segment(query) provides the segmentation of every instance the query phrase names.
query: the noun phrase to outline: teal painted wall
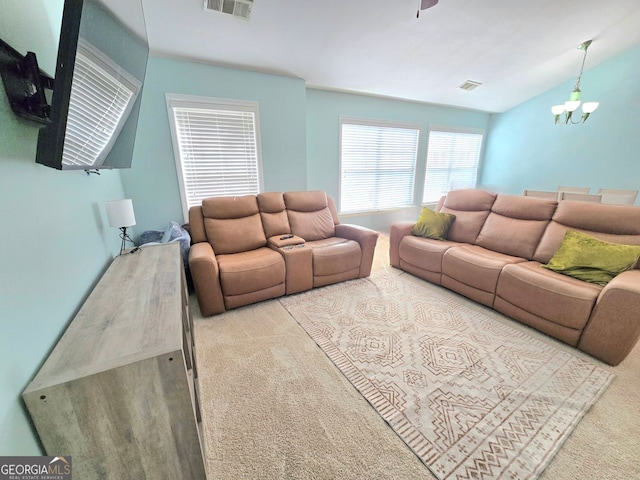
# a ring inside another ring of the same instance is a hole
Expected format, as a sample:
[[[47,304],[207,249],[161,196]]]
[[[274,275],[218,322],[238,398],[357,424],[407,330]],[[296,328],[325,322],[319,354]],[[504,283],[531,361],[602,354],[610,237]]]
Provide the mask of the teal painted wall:
[[[3,87],[0,88],[0,218],[4,227],[0,239],[0,358],[2,366],[0,370],[0,455],[40,455],[41,451],[21,399],[21,394],[112,258],[119,248],[118,230],[109,228],[104,209],[104,201],[123,198],[123,188],[119,172],[104,171],[101,176],[87,177],[84,172],[59,171],[35,164],[35,156],[38,124],[19,118],[10,110]],[[2,39],[21,52],[35,51],[42,70],[54,73],[63,0],[2,0],[0,27]]]
[[[382,231],[388,231],[391,223],[401,220],[415,220],[419,213],[425,170],[428,134],[430,125],[463,127],[481,129],[488,128],[489,114],[470,110],[369,96],[308,89],[307,94],[307,179],[308,189],[326,190],[339,204],[339,133],[341,116],[414,123],[421,126],[417,164],[415,207],[367,215],[357,215],[341,216],[342,223],[355,223]]]
[[[600,101],[600,106],[583,125],[554,125],[550,107],[567,99],[573,87],[574,78],[504,113],[492,115],[480,183],[490,188],[507,193],[520,194],[526,189],[555,191],[558,185],[588,186],[594,194],[599,188],[640,189],[640,52],[640,46],[636,46],[584,73],[580,84],[584,101]],[[597,42],[590,49],[597,49]]]
[[[165,100],[165,92],[259,101],[265,190],[323,189],[337,199],[339,182],[339,118],[345,116],[419,123],[423,127],[418,157],[417,194],[421,192],[429,125],[447,125],[489,129],[481,182],[500,191],[519,193],[523,188],[551,189],[560,183],[587,184],[592,187],[638,188],[640,140],[638,118],[639,96],[635,95],[640,77],[640,46],[586,73],[582,83],[585,99],[598,99],[602,106],[585,125],[555,127],[548,107],[565,99],[574,79],[504,114],[490,116],[480,112],[373,97],[306,89],[302,80],[155,57],[150,58],[132,168],[124,171],[104,171],[97,177],[74,171],[60,172],[35,164],[37,125],[14,116],[2,91],[0,95],[0,216],[6,232],[0,236],[0,318],[3,334],[0,338],[1,375],[0,408],[0,455],[38,455],[41,451],[19,397],[119,248],[117,230],[109,228],[104,209],[105,200],[132,197],[138,223],[134,232],[164,228],[170,220],[183,220]],[[0,30],[3,39],[22,52],[35,51],[43,69],[53,73],[63,0],[3,0]],[[414,208],[377,215],[342,217],[346,221],[386,230],[392,221],[417,218],[418,204]]]
[[[307,181],[305,112],[306,106],[305,84],[303,80],[158,57],[151,57],[148,63],[132,169],[122,173],[125,190],[133,199],[137,221],[136,232],[140,233],[149,229],[164,229],[172,219],[182,224],[183,216],[166,103],[165,93],[183,94],[231,99],[257,101],[259,105],[264,191],[305,190]]]

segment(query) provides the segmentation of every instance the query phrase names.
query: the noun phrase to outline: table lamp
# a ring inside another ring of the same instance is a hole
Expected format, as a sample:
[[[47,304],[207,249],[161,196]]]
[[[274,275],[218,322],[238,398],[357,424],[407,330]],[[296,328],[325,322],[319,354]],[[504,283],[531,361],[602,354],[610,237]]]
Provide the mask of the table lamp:
[[[121,232],[120,237],[122,240],[120,254],[121,256],[125,250],[126,240],[136,245],[127,233],[127,228],[136,225],[135,217],[131,199],[121,199],[123,200],[106,201],[106,210],[110,226],[114,228],[119,228]]]

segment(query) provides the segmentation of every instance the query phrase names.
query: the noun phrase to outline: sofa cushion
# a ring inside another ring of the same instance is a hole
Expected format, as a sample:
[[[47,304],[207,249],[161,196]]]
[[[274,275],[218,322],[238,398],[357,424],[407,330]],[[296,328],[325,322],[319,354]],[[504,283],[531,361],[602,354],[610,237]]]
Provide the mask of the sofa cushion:
[[[557,222],[576,229],[607,233],[618,235],[640,235],[640,208],[633,206],[629,206],[597,204],[588,202],[572,201],[561,201],[552,219]]]
[[[560,202],[553,216],[552,222],[548,226],[542,237],[534,255],[533,259],[541,263],[548,263],[560,246],[568,230],[578,230],[604,241],[629,245],[640,245],[640,208],[632,206],[607,205],[567,200]]]
[[[263,193],[258,193],[257,198],[258,205],[260,212],[265,213],[276,213],[283,212],[285,209],[284,197],[282,193],[278,192],[267,192]]]
[[[505,195],[498,195],[491,208],[491,212],[488,216],[476,240],[476,244],[497,252],[520,257],[530,260],[533,256],[536,248],[556,208],[557,202],[550,200],[545,200],[532,197]]]
[[[225,297],[244,294],[268,288],[285,283],[285,263],[281,253],[266,247],[257,249],[235,254],[217,255],[217,259],[220,272],[220,282]]]
[[[335,232],[335,227],[334,220],[329,207],[326,195],[323,191],[311,191],[307,192],[285,192],[284,197],[288,218],[292,233],[308,241],[324,239],[334,236]]]
[[[506,265],[499,278],[496,295],[507,302],[538,317],[569,328],[581,330],[586,324],[602,287],[566,276],[543,268],[539,262],[532,261],[516,264]]]
[[[473,189],[461,189],[450,191],[444,198],[442,207],[453,210],[470,211],[489,211],[495,200],[497,195],[488,191]]]
[[[333,237],[331,238],[307,242],[307,246],[311,247],[313,256],[313,276],[322,276],[338,274],[346,271],[359,270],[361,258],[361,249],[359,245],[356,241],[344,239],[339,237]]]
[[[205,218],[226,219],[235,219],[253,215],[259,213],[256,195],[245,195],[243,196],[215,197],[207,198],[202,201],[202,213]]]
[[[446,240],[449,228],[455,217],[455,215],[448,213],[443,213],[435,212],[428,208],[423,208],[418,220],[412,229],[412,234],[417,236],[439,240]]]
[[[328,207],[328,203],[326,193],[323,191],[315,190],[317,191],[299,191],[285,192],[283,195],[287,209],[304,212],[313,212]]]
[[[450,248],[445,252],[442,262],[442,273],[464,284],[486,292],[494,293],[500,273],[506,264],[524,262],[524,259],[492,251],[476,245],[463,245]]]
[[[279,235],[291,233],[287,215],[283,194],[278,192],[268,192],[266,193],[261,193],[257,195],[257,200],[264,231],[267,238]]]
[[[412,236],[404,236],[399,245],[399,254],[401,261],[430,272],[441,273],[442,269],[442,259],[444,254],[449,248],[460,245],[458,242],[441,241]]]
[[[542,266],[551,270],[589,282],[601,285],[605,285],[617,275],[634,267],[640,257],[640,246],[632,246],[602,241],[581,232],[569,229],[565,235],[563,242],[548,264]]]
[[[263,229],[256,196],[251,195],[235,197],[219,197],[204,199],[202,205],[202,213],[204,217],[204,225],[207,239],[211,244],[216,255],[237,253],[255,249],[266,246],[266,237]]]
[[[495,200],[496,194],[480,190],[455,190],[448,193],[443,202],[441,207],[438,211],[445,213],[451,213],[455,215],[456,219],[450,227],[447,238],[453,241],[465,243],[474,243],[486,219],[490,212],[491,207]]]
[[[223,219],[225,220],[205,218],[205,229],[207,233],[207,237],[213,248],[216,254],[229,254],[243,252],[266,246],[266,239],[259,214],[236,219]]]

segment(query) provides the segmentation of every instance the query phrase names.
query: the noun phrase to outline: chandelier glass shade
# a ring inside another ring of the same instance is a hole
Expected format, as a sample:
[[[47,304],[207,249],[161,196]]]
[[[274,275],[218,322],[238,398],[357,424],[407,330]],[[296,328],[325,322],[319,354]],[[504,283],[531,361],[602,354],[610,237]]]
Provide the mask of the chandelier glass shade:
[[[568,100],[562,104],[551,106],[551,111],[555,118],[555,124],[566,124],[571,123],[576,124],[585,122],[589,117],[599,106],[599,102],[588,102],[582,103],[581,98],[582,93],[580,89],[580,83],[584,68],[588,48],[593,40],[589,40],[579,45],[577,48],[584,51],[581,69],[573,89]],[[573,121],[573,114],[582,104],[582,117],[577,121]]]

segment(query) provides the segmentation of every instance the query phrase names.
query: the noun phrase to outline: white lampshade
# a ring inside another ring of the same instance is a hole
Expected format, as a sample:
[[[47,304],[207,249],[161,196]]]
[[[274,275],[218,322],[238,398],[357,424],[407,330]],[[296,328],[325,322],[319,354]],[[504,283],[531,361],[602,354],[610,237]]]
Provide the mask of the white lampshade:
[[[561,105],[556,105],[552,107],[551,108],[552,114],[556,115],[560,115],[565,112],[565,107],[562,103]]]
[[[566,111],[571,112],[575,111],[579,106],[581,102],[577,100],[575,101],[566,101],[564,105]]]
[[[115,228],[128,227],[136,225],[135,217],[131,199],[123,199],[106,202],[106,210],[110,226]]]
[[[599,102],[587,102],[582,105],[582,109],[584,113],[592,113],[598,108],[599,104]]]

